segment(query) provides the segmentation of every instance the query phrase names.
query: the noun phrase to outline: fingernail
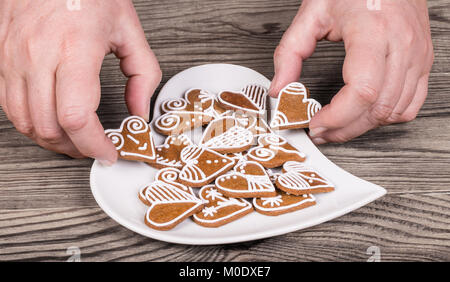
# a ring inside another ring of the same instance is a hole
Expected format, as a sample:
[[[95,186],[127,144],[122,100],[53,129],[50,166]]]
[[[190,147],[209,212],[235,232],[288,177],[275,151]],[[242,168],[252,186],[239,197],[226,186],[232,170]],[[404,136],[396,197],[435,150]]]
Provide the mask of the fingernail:
[[[313,138],[312,141],[314,144],[319,145],[327,143],[328,142],[324,139],[319,137],[320,138]]]
[[[96,159],[101,165],[109,167],[113,165],[115,163],[113,162],[108,160]]]
[[[323,127],[319,127],[315,128],[310,128],[310,129],[309,133],[310,137],[314,137],[319,135],[327,130],[327,128]]]

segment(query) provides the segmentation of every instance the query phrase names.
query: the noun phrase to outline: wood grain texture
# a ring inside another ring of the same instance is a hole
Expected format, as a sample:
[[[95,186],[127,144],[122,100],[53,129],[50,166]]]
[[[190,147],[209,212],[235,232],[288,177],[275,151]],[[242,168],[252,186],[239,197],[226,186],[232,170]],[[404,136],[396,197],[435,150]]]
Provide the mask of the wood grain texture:
[[[355,175],[385,187],[389,195],[350,214],[312,228],[269,239],[233,245],[200,247],[168,244],[142,237],[118,225],[99,209],[90,193],[89,182],[90,160],[74,160],[42,149],[18,133],[0,111],[0,260],[67,260],[67,247],[74,246],[81,248],[82,261],[118,260],[123,261],[252,261],[256,260],[277,261],[319,261],[336,260],[365,261],[369,256],[365,251],[372,245],[380,247],[382,260],[419,260],[434,261],[450,259],[450,85],[450,6],[446,0],[428,0],[435,57],[429,85],[429,95],[416,120],[407,124],[391,125],[371,131],[345,144],[332,144],[321,146],[321,151],[334,162]],[[273,51],[296,12],[301,1],[287,0],[272,1],[268,0],[252,1],[139,0],[134,2],[148,39],[159,60],[164,74],[162,84],[179,71],[192,66],[208,63],[230,63],[243,65],[254,69],[269,78],[273,76]],[[345,54],[342,43],[320,42],[313,56],[304,63],[302,79],[310,88],[312,95],[325,105],[342,85],[341,69]],[[127,114],[123,96],[126,78],[121,74],[117,59],[110,55],[105,58],[101,74],[102,90],[101,105],[98,112],[105,128],[116,127]]]

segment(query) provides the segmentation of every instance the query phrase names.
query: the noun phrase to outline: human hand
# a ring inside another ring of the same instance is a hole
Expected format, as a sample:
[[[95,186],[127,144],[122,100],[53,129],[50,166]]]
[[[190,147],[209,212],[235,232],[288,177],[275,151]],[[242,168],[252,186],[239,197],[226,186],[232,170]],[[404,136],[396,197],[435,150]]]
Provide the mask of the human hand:
[[[428,79],[434,57],[432,44],[426,0],[381,0],[381,10],[370,10],[367,5],[368,1],[340,0],[304,0],[291,25],[285,33],[274,55],[275,74],[269,92],[274,98],[283,86],[299,79],[302,67],[302,61],[312,55],[318,40],[325,39],[332,41],[344,41],[346,53],[343,69],[343,79],[345,84],[327,105],[313,117],[310,123],[310,136],[317,145],[329,142],[345,142],[381,125],[411,121],[415,118],[426,98],[428,89]]]
[[[117,159],[117,153],[113,144],[106,136],[96,113],[100,100],[100,85],[99,74],[104,56],[112,51],[119,58],[122,71],[128,78],[125,97],[130,113],[149,119],[150,98],[162,78],[158,62],[148,44],[131,0],[89,1],[81,1],[81,10],[69,9],[68,3],[74,1],[48,0],[1,0],[0,5],[0,103],[7,116],[18,130],[45,148],[75,157],[92,157],[107,165],[114,163]]]

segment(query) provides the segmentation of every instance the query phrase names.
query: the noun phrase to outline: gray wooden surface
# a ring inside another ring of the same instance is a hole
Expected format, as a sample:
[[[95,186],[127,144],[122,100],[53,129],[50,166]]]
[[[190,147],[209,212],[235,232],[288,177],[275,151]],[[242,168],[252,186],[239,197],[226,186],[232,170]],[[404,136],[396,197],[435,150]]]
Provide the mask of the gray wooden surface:
[[[69,258],[68,247],[75,246],[81,250],[81,260],[86,261],[347,261],[366,261],[370,256],[366,251],[371,245],[380,248],[382,261],[433,261],[450,260],[450,9],[446,0],[434,0],[429,2],[433,38],[436,57],[430,79],[429,96],[417,119],[409,123],[379,128],[345,144],[320,145],[321,151],[334,162],[351,173],[385,187],[389,192],[385,197],[342,217],[308,229],[268,239],[245,243],[221,246],[187,246],[164,243],[140,236],[115,223],[97,205],[90,192],[89,183],[90,160],[75,160],[43,150],[15,131],[11,123],[0,112],[0,260],[29,260],[64,261]],[[272,53],[296,12],[300,1],[288,0],[234,1],[157,0],[138,0],[135,4],[150,43],[160,62],[164,75],[162,84],[179,71],[192,66],[208,63],[232,63],[247,66],[271,78],[273,74]],[[322,103],[326,103],[342,84],[341,69],[344,53],[342,44],[321,42],[312,58],[306,61],[303,73],[303,80]],[[125,78],[121,75],[116,58],[108,56],[105,60],[101,75],[102,85],[102,103],[98,112],[105,127],[117,126],[127,114],[123,98]]]

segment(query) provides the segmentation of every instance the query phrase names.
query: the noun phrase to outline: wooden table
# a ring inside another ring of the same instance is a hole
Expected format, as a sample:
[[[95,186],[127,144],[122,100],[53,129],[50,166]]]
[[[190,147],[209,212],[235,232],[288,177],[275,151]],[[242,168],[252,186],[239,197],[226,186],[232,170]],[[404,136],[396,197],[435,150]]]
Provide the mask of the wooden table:
[[[189,246],[170,244],[143,237],[128,230],[110,219],[97,205],[90,192],[89,179],[91,160],[74,160],[42,149],[18,133],[1,112],[0,119],[0,260],[27,260],[64,261],[69,258],[73,246],[81,250],[81,261],[334,261],[368,261],[372,249],[379,248],[382,261],[412,260],[431,261],[450,260],[450,8],[445,0],[428,1],[436,59],[430,79],[429,96],[417,119],[412,122],[379,128],[345,144],[333,144],[320,146],[321,151],[339,166],[360,177],[385,187],[388,191],[388,195],[347,215],[311,228],[268,239],[223,246]],[[162,84],[179,71],[192,66],[209,63],[232,63],[250,67],[270,78],[273,74],[273,51],[296,12],[300,1],[288,0],[234,1],[157,0],[138,0],[135,4],[150,43],[160,62],[164,75]],[[323,103],[327,103],[335,92],[342,86],[341,69],[344,56],[343,44],[321,42],[313,56],[305,63],[302,80],[311,87],[311,93]],[[117,126],[127,113],[123,98],[125,79],[120,72],[117,59],[107,56],[101,73],[102,87],[102,102],[98,111],[105,128]]]

